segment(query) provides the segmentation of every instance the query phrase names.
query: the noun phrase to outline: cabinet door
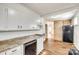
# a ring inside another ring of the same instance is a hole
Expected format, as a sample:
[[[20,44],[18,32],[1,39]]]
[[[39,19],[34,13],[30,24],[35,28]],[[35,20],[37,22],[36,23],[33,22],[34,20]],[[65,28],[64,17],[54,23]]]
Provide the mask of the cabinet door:
[[[29,21],[28,16],[27,14],[29,14],[25,12],[27,11],[20,10],[19,13],[19,19],[20,17],[19,21],[19,25],[21,30],[25,30],[29,28],[28,23],[29,25],[28,19]]]
[[[18,27],[20,23],[18,22],[22,21],[18,18],[20,18],[19,14],[20,15],[18,10],[13,8],[7,8],[8,16],[8,29],[13,30],[18,30]]]
[[[62,31],[63,21],[58,20],[60,21],[55,21],[54,24],[54,39],[60,41],[62,41]]]
[[[23,21],[21,21],[22,29],[26,30],[27,29],[38,29],[36,20],[40,19],[39,18],[37,14],[26,8],[27,9],[20,10],[21,15],[20,13],[21,18],[19,18]],[[23,10],[24,10],[24,11],[23,12]]]
[[[2,6],[0,6],[0,30],[5,30],[7,25],[7,18],[5,17],[7,17],[6,13],[6,9]]]
[[[39,54],[43,49],[43,37],[39,38],[37,40],[37,54]]]
[[[8,8],[8,29],[13,30],[20,30],[28,28],[27,27],[27,23],[29,23],[25,20],[27,20],[27,15],[26,17],[27,12],[25,15],[24,11],[22,11],[16,8]]]
[[[29,26],[33,24],[31,23],[35,22],[31,19],[33,19],[32,15],[33,16],[31,11],[27,10],[29,9],[21,8],[24,9],[19,11],[20,15],[19,13],[20,20],[19,18],[20,22],[20,26],[21,26],[23,27],[20,29],[25,30],[32,28]]]

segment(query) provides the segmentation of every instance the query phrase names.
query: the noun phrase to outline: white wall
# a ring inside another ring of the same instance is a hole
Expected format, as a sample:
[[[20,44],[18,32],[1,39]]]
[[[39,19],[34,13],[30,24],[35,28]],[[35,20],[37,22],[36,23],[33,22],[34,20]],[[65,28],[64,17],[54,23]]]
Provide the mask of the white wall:
[[[75,21],[73,21],[74,25],[74,43],[75,47],[79,50],[79,13],[78,11],[74,18],[73,20]]]
[[[79,50],[79,25],[75,25],[74,28],[74,43],[75,47]]]

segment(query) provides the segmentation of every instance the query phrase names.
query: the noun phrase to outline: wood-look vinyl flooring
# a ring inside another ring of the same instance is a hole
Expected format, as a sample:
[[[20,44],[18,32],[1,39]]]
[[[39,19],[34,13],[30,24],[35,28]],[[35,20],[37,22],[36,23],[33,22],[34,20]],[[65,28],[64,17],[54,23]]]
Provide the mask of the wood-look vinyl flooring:
[[[73,43],[69,43],[61,41],[51,40],[46,40],[44,43],[44,50],[38,55],[68,55],[68,50],[69,52],[70,48],[74,47]]]

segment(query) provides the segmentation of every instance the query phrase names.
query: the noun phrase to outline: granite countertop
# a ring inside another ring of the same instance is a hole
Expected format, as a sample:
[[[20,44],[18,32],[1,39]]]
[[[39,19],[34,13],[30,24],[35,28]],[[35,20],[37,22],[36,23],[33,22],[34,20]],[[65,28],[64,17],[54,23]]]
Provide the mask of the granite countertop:
[[[13,48],[18,46],[29,42],[38,38],[42,36],[44,36],[45,35],[41,35],[41,36],[36,34],[37,35],[32,35],[28,36],[20,37],[12,39],[1,41],[0,42],[0,52],[4,52],[5,51]]]

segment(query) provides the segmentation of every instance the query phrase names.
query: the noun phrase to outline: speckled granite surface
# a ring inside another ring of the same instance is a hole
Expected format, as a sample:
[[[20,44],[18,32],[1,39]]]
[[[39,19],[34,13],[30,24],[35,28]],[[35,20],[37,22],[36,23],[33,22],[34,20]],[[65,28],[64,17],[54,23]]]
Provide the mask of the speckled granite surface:
[[[11,49],[18,46],[31,41],[36,39],[42,36],[39,35],[29,35],[31,36],[27,36],[16,38],[9,40],[11,39],[8,40],[0,41],[0,52],[3,52],[9,49]],[[45,35],[41,35],[43,36]]]

